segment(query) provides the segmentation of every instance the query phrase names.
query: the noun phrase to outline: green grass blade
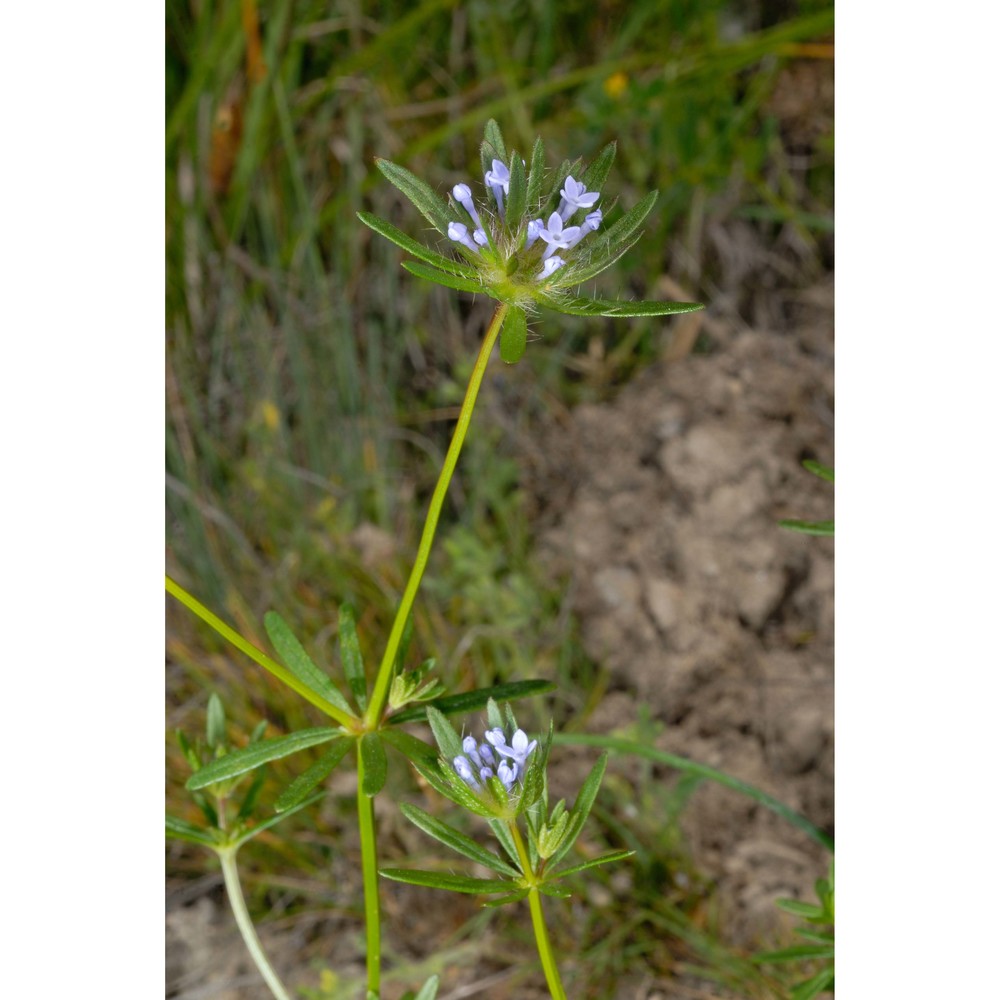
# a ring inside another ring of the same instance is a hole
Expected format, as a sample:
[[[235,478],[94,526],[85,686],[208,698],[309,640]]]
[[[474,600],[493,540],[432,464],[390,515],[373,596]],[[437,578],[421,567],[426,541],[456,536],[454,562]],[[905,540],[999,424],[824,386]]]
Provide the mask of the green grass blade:
[[[792,519],[778,520],[778,525],[786,529],[813,536],[828,537],[835,535],[833,520],[819,521],[808,521]]]
[[[684,772],[701,776],[746,795],[777,814],[806,833],[823,846],[832,852],[834,848],[834,840],[805,818],[772,796],[739,779],[713,768],[632,740],[616,737],[593,734],[556,734],[553,742],[559,745],[599,747],[622,754],[633,754],[675,768]]]
[[[186,787],[192,791],[241,775],[271,761],[285,757],[308,747],[324,743],[343,735],[340,730],[330,727],[320,727],[307,729],[285,736],[260,741],[240,750],[234,751],[205,765],[188,780]]]
[[[322,697],[348,714],[353,715],[349,705],[343,695],[333,682],[313,661],[294,633],[277,612],[269,611],[264,615],[264,626],[272,643],[285,664],[299,679]]]

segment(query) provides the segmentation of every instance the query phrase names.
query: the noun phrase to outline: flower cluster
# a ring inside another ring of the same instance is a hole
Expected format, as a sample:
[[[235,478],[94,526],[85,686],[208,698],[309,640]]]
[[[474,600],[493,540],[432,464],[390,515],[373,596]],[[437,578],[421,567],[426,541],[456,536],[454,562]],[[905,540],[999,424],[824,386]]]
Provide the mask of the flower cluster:
[[[570,173],[559,191],[561,198],[558,209],[550,214],[547,221],[542,217],[531,219],[527,222],[523,245],[527,251],[540,239],[546,246],[540,257],[542,269],[534,275],[534,280],[539,281],[549,278],[557,269],[566,265],[566,259],[554,254],[556,250],[572,250],[588,233],[597,231],[604,216],[600,207],[589,213],[580,225],[565,225],[578,210],[592,208],[600,196],[599,192],[586,190],[587,185],[576,180]],[[480,255],[484,247],[494,247],[503,241],[499,226],[488,234],[472,197],[471,188],[465,182],[453,186],[452,196],[468,215],[474,227],[471,233],[467,224],[460,222],[450,222],[447,230],[449,239]],[[509,194],[511,179],[510,170],[501,160],[494,158],[484,176],[486,186],[496,203],[496,219],[505,221],[504,196]]]
[[[481,783],[496,775],[509,793],[518,781],[522,780],[528,756],[533,752],[538,744],[537,740],[530,741],[522,729],[514,731],[509,746],[502,728],[496,727],[484,732],[484,741],[478,743],[473,736],[466,736],[462,742],[463,754],[455,757],[452,762],[455,771],[473,790],[480,791]]]
[[[579,297],[568,292],[610,267],[641,238],[641,228],[658,195],[651,190],[607,228],[603,219],[610,206],[598,207],[601,191],[615,158],[615,143],[605,146],[588,166],[578,161],[565,164],[553,178],[545,169],[543,140],[536,139],[529,162],[514,151],[508,151],[497,122],[490,120],[485,128],[480,161],[486,194],[477,204],[469,183],[454,184],[448,201],[427,183],[402,166],[377,158],[376,168],[412,202],[437,233],[449,240],[454,253],[449,256],[410,237],[388,221],[365,212],[358,213],[362,222],[418,259],[402,263],[412,274],[459,291],[488,295],[504,305],[500,343],[501,360],[516,364],[525,350],[528,318],[540,307],[565,314],[585,316],[665,316],[700,309],[699,303],[607,300],[595,297]]]

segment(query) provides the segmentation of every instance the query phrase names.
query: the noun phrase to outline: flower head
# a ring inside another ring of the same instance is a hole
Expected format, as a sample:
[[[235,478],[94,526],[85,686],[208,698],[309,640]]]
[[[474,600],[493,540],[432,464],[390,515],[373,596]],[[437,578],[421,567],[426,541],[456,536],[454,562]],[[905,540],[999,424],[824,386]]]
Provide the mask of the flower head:
[[[508,307],[500,338],[502,360],[514,364],[524,351],[527,315],[542,307],[569,314],[588,316],[658,316],[692,311],[701,307],[698,303],[618,301],[576,297],[567,291],[609,268],[638,240],[640,227],[652,208],[658,194],[652,190],[604,232],[604,212],[596,206],[615,156],[614,143],[606,147],[588,167],[579,169],[551,188],[544,181],[544,150],[541,140],[536,141],[529,164],[514,151],[508,152],[497,122],[487,122],[482,160],[485,195],[477,198],[471,185],[462,181],[452,186],[450,203],[407,169],[382,159],[376,161],[379,170],[412,201],[432,226],[450,241],[455,252],[451,257],[420,244],[384,220],[362,212],[360,217],[366,224],[419,259],[403,266],[417,275],[458,290],[487,294]],[[567,224],[580,209],[592,209],[578,225]]]
[[[485,732],[483,741],[479,742],[472,736],[466,736],[462,741],[463,754],[455,757],[452,762],[455,771],[473,790],[480,791],[482,783],[494,775],[498,778],[509,793],[522,778],[530,755],[538,745],[537,739],[529,741],[523,730],[515,730],[508,745],[503,729],[496,727]]]

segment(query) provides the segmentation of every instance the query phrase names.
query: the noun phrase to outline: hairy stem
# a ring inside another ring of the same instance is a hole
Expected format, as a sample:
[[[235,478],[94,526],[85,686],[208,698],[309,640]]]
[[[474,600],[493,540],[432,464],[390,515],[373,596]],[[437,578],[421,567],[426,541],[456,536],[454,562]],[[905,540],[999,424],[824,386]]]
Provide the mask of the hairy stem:
[[[358,818],[361,846],[366,935],[367,969],[368,990],[378,996],[380,985],[380,912],[378,888],[377,859],[373,799],[366,795],[363,789],[364,765],[359,747],[357,773],[357,800]]]
[[[221,863],[227,895],[239,929],[249,953],[276,1000],[291,1000],[291,996],[283,985],[266,957],[247,909],[239,878],[236,861],[236,849],[233,845],[217,849]]]
[[[405,625],[413,605],[429,556],[443,504],[467,433],[482,380],[494,345],[509,307],[501,302],[497,307],[483,340],[470,380],[445,461],[432,497],[413,567],[394,621],[375,683],[365,719],[367,730],[376,728],[384,709]]]

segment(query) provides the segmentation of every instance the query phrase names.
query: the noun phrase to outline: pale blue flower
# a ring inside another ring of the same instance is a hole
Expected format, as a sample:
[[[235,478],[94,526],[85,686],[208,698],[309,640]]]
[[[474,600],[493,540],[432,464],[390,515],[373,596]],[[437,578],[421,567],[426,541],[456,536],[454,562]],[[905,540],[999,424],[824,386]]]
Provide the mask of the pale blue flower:
[[[469,236],[468,227],[462,223],[450,222],[448,225],[448,235],[450,239],[463,245],[474,252],[479,253],[479,249]]]
[[[454,758],[453,763],[454,768],[459,777],[475,790],[479,790],[480,785],[473,772],[468,759],[464,756],[460,755]]]
[[[559,191],[562,197],[559,207],[559,213],[563,221],[567,221],[578,208],[591,208],[600,196],[599,192],[586,191],[584,183],[576,181],[571,175],[566,178],[565,186]]]
[[[541,218],[529,221],[527,228],[527,233],[525,245],[525,249],[529,248],[537,241],[541,229],[544,228],[544,220]]]
[[[453,197],[460,203],[469,215],[477,227],[481,227],[482,224],[472,198],[472,193],[470,187],[463,183],[455,185],[452,190]]]
[[[485,183],[492,191],[497,202],[499,213],[503,217],[503,195],[509,193],[510,177],[509,169],[500,159],[492,159],[492,169],[485,173]]]
[[[564,259],[556,254],[544,261],[543,268],[536,277],[536,280],[540,281],[545,279],[552,275],[557,269],[565,265]]]
[[[564,229],[564,219],[557,213],[552,213],[548,221],[547,226],[539,231],[539,237],[548,245],[542,257],[543,261],[548,259],[557,249],[566,249],[572,245],[571,243],[578,235],[580,227],[572,226]]]
[[[523,776],[527,759],[537,746],[538,740],[529,741],[527,735],[520,729],[515,731],[508,746],[502,727],[496,727],[485,732],[485,741],[478,744],[473,736],[466,736],[462,741],[463,754],[455,757],[452,762],[455,771],[474,791],[482,791],[482,784],[495,775],[509,793]]]
[[[517,779],[519,772],[519,766],[516,762],[511,766],[506,760],[502,760],[498,766],[497,771],[497,775],[507,791],[510,792]]]
[[[523,770],[527,758],[537,745],[538,740],[529,741],[527,736],[523,730],[517,729],[511,739],[511,744],[507,746],[502,728],[496,728],[485,733],[486,738],[498,753],[514,761]]]

